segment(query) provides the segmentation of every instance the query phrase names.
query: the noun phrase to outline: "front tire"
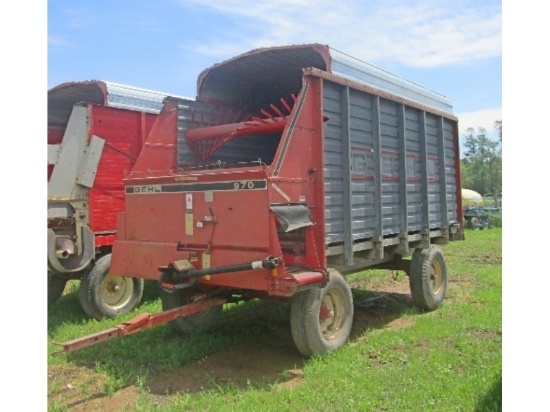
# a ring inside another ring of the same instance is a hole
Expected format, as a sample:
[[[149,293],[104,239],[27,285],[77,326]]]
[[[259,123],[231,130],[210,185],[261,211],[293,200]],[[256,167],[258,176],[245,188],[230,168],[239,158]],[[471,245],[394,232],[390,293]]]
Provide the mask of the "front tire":
[[[426,249],[415,249],[411,260],[409,280],[411,293],[414,303],[423,310],[434,310],[441,305],[446,294],[447,286],[447,265],[443,254],[440,248],[435,244]]]
[[[323,288],[314,287],[298,293],[294,295],[291,304],[291,330],[294,342],[299,352],[306,357],[323,354],[341,348],[347,341],[351,331],[353,320],[353,299],[350,287],[342,275],[337,270],[329,269],[329,281]]]
[[[210,329],[216,322],[221,315],[224,307],[220,305],[218,306],[213,306],[202,311],[191,315],[178,317],[168,323],[173,330],[181,334],[186,334],[201,333]],[[161,289],[160,297],[161,297],[163,311],[176,308],[193,302],[193,297],[197,295],[197,291],[194,287],[175,290],[171,293]]]
[[[109,269],[111,261],[111,254],[107,254],[96,261],[92,270],[85,274],[82,278],[79,293],[79,297],[81,305],[86,314],[91,317],[99,320],[105,317],[113,318],[130,312],[140,303],[143,294],[144,284],[143,279],[120,276],[113,276],[109,275]]]

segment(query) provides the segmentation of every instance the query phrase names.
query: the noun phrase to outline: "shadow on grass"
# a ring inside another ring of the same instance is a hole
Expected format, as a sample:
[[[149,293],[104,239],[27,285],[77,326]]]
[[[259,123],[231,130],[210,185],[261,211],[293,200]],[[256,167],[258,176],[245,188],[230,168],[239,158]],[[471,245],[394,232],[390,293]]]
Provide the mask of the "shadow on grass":
[[[409,312],[415,308],[410,293],[370,291],[353,289],[354,301],[354,322],[351,334],[350,339],[357,339],[370,329],[380,329],[399,319],[404,313]]]
[[[179,393],[193,393],[209,390],[259,388],[275,384],[296,385],[300,382],[303,367],[307,361],[297,350],[294,344],[290,328],[290,304],[254,300],[234,305],[226,305],[223,314],[213,329],[206,333],[184,336],[176,334],[168,325],[160,325],[137,334],[119,338],[72,353],[65,355],[71,363],[88,368],[99,367],[115,380],[130,383],[146,380],[149,393],[157,395],[169,395]],[[352,289],[354,296],[354,323],[350,339],[354,340],[363,335],[366,330],[382,328],[399,317],[412,306],[410,295],[399,293],[370,292]],[[70,322],[81,322],[81,317],[64,319]]]
[[[477,412],[498,412],[502,411],[502,376],[500,372],[495,378],[493,384],[491,388],[478,402],[474,411]]]
[[[72,280],[67,285],[63,295],[58,301],[48,307],[48,331],[51,335],[61,325],[68,323],[76,323],[80,324],[86,320],[90,319],[81,307],[78,295],[78,290],[81,282],[77,280]],[[143,296],[139,304],[133,311],[137,313],[142,305],[156,301],[160,295],[160,289],[156,281],[146,280],[144,284],[144,289]]]

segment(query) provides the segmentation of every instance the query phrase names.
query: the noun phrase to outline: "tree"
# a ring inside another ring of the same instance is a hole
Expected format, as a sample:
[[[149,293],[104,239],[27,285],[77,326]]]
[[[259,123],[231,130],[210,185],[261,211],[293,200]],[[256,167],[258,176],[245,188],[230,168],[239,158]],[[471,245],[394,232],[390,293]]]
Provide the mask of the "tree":
[[[501,148],[502,134],[502,121],[500,120],[495,122],[495,128],[499,133],[499,141],[495,141],[489,138],[486,131],[482,126],[478,128],[477,135],[473,127],[468,128],[464,137],[464,148],[466,149],[461,163],[462,179],[463,187],[472,189],[484,195],[489,193],[500,192],[502,187],[502,152]]]
[[[496,122],[495,120],[494,127],[497,132],[498,132],[499,136],[499,141],[501,145],[502,143],[502,120],[497,120]]]

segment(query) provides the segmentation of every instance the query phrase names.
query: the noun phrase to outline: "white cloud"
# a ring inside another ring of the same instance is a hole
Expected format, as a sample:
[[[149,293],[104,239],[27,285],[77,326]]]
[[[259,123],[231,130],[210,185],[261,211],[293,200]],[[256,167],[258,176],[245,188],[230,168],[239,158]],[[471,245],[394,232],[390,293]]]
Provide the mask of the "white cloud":
[[[502,46],[501,37],[501,17],[500,12],[480,20],[477,10],[462,10],[460,14],[451,14],[448,9],[438,8],[426,9],[421,5],[399,8],[398,10],[389,9],[381,13],[377,18],[376,23],[387,28],[382,35],[376,35],[375,40],[378,36],[385,40],[386,47],[376,53],[375,58],[393,59],[414,67],[435,67],[471,61],[500,55]]]
[[[219,38],[205,39],[200,48],[201,52],[239,49],[243,51],[259,47],[317,42],[326,44],[363,60],[374,62],[384,60],[393,60],[412,67],[435,67],[472,61],[500,55],[502,47],[501,34],[501,1],[472,2],[464,1],[459,4],[435,0],[429,1],[382,0],[378,1],[348,0],[344,5],[326,0],[274,0],[267,2],[252,0],[187,0],[181,4],[192,2],[206,8],[210,8],[242,21],[252,29],[250,36],[237,38],[229,32],[221,42]]]
[[[477,132],[480,127],[485,128],[488,136],[496,139],[498,136],[494,128],[495,121],[502,120],[502,107],[493,108],[472,112],[462,113],[456,114],[459,120],[459,136],[462,138],[465,133],[467,128],[473,128]]]
[[[53,35],[49,34],[47,39],[48,41],[48,47],[52,48],[63,48],[72,47],[73,45],[65,36],[55,35]]]

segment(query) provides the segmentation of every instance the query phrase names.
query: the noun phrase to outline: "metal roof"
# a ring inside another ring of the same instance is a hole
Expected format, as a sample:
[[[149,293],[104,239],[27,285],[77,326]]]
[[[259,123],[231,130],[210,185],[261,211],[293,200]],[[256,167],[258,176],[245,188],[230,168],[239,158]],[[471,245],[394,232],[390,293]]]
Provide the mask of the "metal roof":
[[[447,113],[452,113],[452,107],[450,98],[413,82],[384,70],[373,65],[350,56],[333,48],[329,48],[331,57],[331,72],[337,74],[400,97],[405,98]]]
[[[159,113],[162,108],[164,98],[170,96],[187,99],[189,98],[163,92],[150,90],[127,85],[101,80],[91,80],[87,81],[76,81],[63,83],[48,90],[48,121],[63,123],[67,122],[72,110],[73,105],[77,103],[82,102],[152,113]]]
[[[441,111],[452,114],[452,106],[449,98],[438,93],[325,45],[319,44],[307,44],[277,47],[269,47],[256,49],[215,65],[205,70],[199,75],[197,85],[197,101],[221,101],[237,105],[244,105],[250,107],[263,107],[293,93],[298,93],[301,87],[303,69],[314,68],[351,79],[356,82],[399,97],[404,98]]]

